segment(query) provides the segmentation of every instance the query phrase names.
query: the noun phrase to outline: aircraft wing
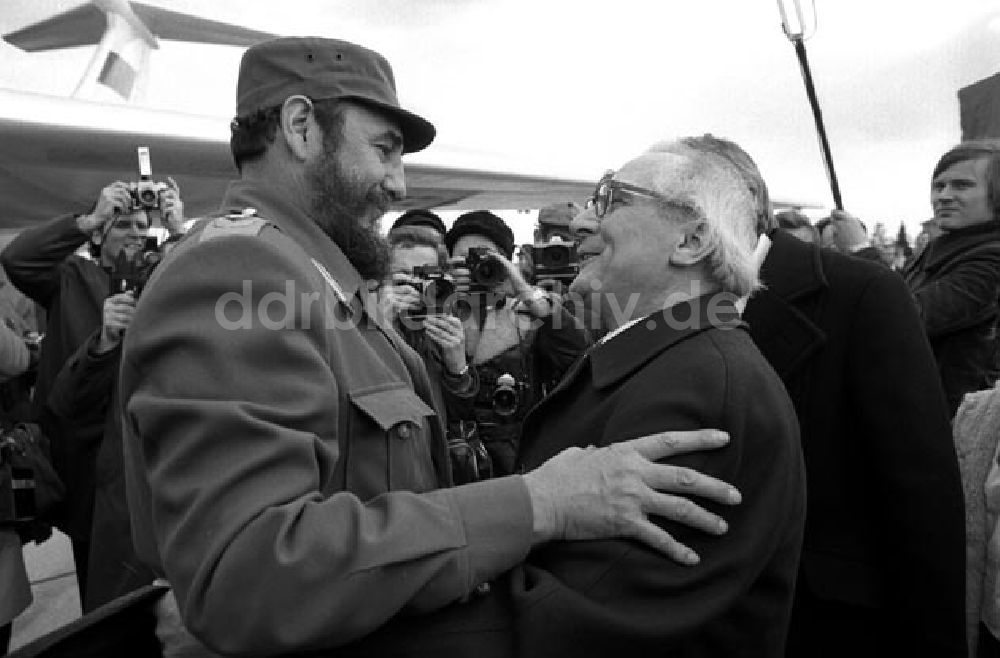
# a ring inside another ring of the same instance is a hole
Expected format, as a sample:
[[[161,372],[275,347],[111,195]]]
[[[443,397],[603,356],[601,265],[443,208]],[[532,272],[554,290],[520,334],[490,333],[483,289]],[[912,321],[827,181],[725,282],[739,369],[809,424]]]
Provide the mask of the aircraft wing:
[[[103,11],[95,5],[88,3],[3,36],[8,43],[28,52],[35,52],[55,49],[97,44],[104,34],[107,26],[107,20]]]
[[[246,46],[275,37],[276,35],[197,17],[131,1],[131,6],[134,12],[157,37],[162,39],[221,45]]]
[[[99,44],[106,31],[108,23],[105,10],[93,2],[82,5],[3,36],[5,41],[27,52],[36,52],[56,49]],[[210,20],[131,1],[128,6],[142,22],[144,28],[162,39],[237,46],[246,46],[274,37],[273,34]]]
[[[228,182],[238,176],[229,151],[227,119],[183,114],[4,90],[0,91],[0,232],[8,233],[68,212],[87,212],[102,188],[115,180],[137,180],[137,146],[149,146],[154,181],[173,177],[180,186],[188,217],[196,217],[216,211]],[[416,161],[410,156],[404,159],[408,197],[394,209],[424,208],[468,210],[475,209],[536,209],[552,203],[570,200],[582,203],[592,192],[595,182],[464,166],[456,156],[447,166]],[[775,200],[775,208],[812,207],[816,204]]]
[[[115,180],[131,181],[137,178],[136,146],[149,146],[154,180],[173,177],[179,184],[189,217],[215,212],[228,181],[237,176],[228,147],[228,120],[166,112],[133,107],[0,90],[0,142],[4,145],[0,152],[0,231],[10,231],[69,212],[87,212],[102,187]],[[404,160],[407,178],[408,197],[397,209],[418,207],[456,209],[529,209],[564,200],[581,201],[592,192],[594,182],[411,162],[409,157]]]

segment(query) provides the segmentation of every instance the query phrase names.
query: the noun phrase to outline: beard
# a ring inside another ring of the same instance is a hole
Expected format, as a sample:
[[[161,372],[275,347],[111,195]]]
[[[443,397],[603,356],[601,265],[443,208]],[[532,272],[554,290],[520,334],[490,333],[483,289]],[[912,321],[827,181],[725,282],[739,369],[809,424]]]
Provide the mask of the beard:
[[[378,232],[380,217],[389,209],[391,198],[379,185],[367,185],[339,163],[335,148],[324,148],[324,154],[309,167],[306,174],[312,190],[312,209],[314,217],[322,229],[340,248],[348,260],[365,280],[382,281],[388,273],[390,254],[387,242]]]

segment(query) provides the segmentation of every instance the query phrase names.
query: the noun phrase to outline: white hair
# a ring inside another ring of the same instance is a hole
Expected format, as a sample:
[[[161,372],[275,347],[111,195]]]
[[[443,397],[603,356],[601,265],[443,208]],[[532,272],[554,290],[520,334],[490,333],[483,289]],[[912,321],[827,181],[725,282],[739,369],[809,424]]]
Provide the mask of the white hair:
[[[757,264],[753,254],[757,241],[756,222],[756,202],[739,171],[731,162],[715,153],[689,146],[681,142],[660,142],[648,149],[647,154],[655,157],[664,155],[681,156],[686,160],[680,167],[658,167],[652,181],[653,189],[668,197],[677,199],[680,204],[689,207],[706,222],[711,250],[707,259],[711,276],[726,291],[742,298],[760,287]]]

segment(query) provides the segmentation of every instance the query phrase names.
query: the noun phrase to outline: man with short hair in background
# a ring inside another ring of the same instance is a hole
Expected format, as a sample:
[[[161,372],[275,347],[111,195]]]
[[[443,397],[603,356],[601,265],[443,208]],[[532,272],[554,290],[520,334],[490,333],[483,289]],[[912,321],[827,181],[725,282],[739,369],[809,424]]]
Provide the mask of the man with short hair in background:
[[[967,142],[952,148],[939,159],[932,173],[931,195],[935,224],[942,234],[930,243],[906,269],[904,275],[916,302],[936,359],[951,415],[955,415],[965,393],[992,388],[1000,374],[1000,144],[993,142]]]

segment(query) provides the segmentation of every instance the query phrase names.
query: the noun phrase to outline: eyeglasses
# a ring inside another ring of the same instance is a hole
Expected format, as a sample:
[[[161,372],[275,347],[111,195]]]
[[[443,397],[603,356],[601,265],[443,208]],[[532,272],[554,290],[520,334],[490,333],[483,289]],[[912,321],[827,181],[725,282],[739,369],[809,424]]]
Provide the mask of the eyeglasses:
[[[665,196],[660,193],[613,179],[614,171],[609,169],[598,183],[592,196],[586,203],[587,208],[593,208],[598,219],[603,218],[614,203],[621,200],[621,195],[624,193],[653,199],[674,207],[689,209],[680,201]]]

